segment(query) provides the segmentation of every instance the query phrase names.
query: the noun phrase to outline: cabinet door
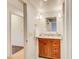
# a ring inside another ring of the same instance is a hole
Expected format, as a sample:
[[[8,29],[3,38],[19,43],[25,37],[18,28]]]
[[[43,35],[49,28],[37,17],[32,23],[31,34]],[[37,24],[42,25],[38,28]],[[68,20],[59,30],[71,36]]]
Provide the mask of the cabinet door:
[[[46,49],[46,41],[39,39],[39,55],[40,57],[44,57],[46,54],[45,47]]]
[[[46,58],[50,56],[50,52],[49,47],[50,49],[50,44],[49,40],[43,39],[39,39],[39,56],[41,57],[45,57]]]

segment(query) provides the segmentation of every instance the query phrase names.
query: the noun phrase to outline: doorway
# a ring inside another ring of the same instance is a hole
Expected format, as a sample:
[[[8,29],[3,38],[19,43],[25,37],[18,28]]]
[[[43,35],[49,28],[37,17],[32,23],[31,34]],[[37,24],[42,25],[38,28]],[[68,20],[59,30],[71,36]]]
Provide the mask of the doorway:
[[[24,9],[25,11],[24,6],[27,6],[23,4],[26,4],[22,1],[16,0],[13,1],[9,0],[11,1],[8,0],[8,38],[9,36],[8,41],[8,59],[26,59],[24,58],[25,56],[25,51],[24,53],[25,49],[25,36],[24,38],[25,34],[24,31],[25,33],[25,26],[23,25],[25,24],[24,20],[25,22],[24,13],[25,12]],[[18,4],[15,4],[16,3]]]
[[[12,51],[12,55],[14,59],[21,58],[19,59],[24,59],[24,21],[23,16],[15,14],[11,14],[11,45]]]

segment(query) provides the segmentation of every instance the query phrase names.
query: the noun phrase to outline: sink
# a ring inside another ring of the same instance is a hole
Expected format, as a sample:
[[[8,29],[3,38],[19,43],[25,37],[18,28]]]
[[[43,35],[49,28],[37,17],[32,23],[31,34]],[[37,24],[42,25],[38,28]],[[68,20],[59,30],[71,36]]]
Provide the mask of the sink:
[[[37,36],[37,38],[51,38],[52,39],[53,38],[58,39],[62,39],[62,35],[57,33],[49,32],[45,32],[47,33],[42,33]]]

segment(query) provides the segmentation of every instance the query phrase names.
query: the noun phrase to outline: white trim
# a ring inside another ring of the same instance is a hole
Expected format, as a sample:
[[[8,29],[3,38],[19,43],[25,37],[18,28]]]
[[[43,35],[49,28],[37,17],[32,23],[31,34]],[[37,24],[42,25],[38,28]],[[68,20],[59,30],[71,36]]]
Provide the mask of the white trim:
[[[64,36],[62,42],[62,51],[61,49],[62,53],[61,57],[63,57],[60,59],[72,59],[72,53],[71,55],[72,48],[72,44],[71,33],[72,29],[71,31],[72,27],[71,29],[72,25],[71,13],[72,9],[71,11],[72,6],[71,8],[71,2],[73,1],[69,0],[65,0],[65,13],[64,26],[64,33],[63,31]]]

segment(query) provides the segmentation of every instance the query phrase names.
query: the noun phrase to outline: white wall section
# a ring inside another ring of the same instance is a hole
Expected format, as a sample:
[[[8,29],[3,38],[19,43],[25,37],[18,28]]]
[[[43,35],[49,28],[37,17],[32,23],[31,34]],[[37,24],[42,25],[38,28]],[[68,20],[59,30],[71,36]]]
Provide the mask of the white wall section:
[[[24,20],[22,16],[17,16],[19,15],[12,14],[11,17],[11,41],[12,45],[19,46],[24,46]]]

